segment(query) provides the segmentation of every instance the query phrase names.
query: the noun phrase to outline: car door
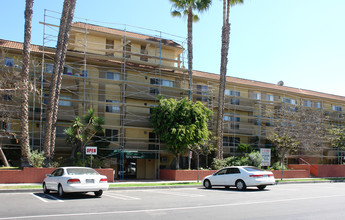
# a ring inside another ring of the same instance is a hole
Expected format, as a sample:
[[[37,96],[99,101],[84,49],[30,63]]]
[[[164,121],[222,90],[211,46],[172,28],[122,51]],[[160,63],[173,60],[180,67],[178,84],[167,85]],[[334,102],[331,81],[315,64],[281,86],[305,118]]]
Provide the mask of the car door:
[[[227,172],[227,168],[225,168],[220,170],[212,176],[211,180],[211,184],[214,185],[223,185],[225,181]]]
[[[63,169],[61,168],[59,168],[55,170],[51,175],[51,176],[46,179],[46,185],[48,189],[53,190],[57,190],[59,182],[60,182],[61,177],[63,174]]]
[[[228,174],[225,176],[227,176],[225,185],[234,186],[236,181],[236,180],[241,179],[241,173],[239,168],[235,167],[231,168],[228,169]]]

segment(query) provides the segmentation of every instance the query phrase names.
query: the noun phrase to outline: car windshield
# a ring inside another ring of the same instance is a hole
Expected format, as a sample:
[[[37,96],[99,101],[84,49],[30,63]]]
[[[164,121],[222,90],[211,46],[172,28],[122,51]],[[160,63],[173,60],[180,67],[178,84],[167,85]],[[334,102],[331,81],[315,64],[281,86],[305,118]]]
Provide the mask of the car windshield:
[[[99,175],[99,173],[92,169],[82,168],[68,168],[67,171],[68,174],[71,175]]]
[[[264,171],[256,167],[242,167],[247,171]]]

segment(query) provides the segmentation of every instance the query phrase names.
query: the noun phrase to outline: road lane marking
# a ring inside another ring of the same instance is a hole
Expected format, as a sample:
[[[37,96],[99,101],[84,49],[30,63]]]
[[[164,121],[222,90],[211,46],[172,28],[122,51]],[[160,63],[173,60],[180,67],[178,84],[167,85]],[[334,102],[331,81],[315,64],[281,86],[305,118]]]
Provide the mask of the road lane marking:
[[[140,198],[133,197],[119,194],[115,194],[107,193],[108,194],[104,194],[104,196],[110,197],[123,200],[140,200]]]
[[[214,205],[196,206],[183,207],[167,208],[152,209],[130,210],[123,211],[101,212],[82,213],[60,214],[42,215],[24,216],[2,217],[0,220],[19,219],[28,219],[41,218],[60,217],[62,218],[80,216],[99,215],[103,215],[126,214],[136,213],[155,212],[162,212],[175,211],[184,210],[203,209],[210,208],[229,207],[233,206],[254,205],[261,205],[267,203],[289,202],[294,201],[312,200],[316,199],[320,199],[340,197],[345,197],[345,194],[341,195],[321,196],[316,197],[312,197],[296,198],[289,199],[269,200],[265,201],[247,202],[236,203],[218,204]]]
[[[182,193],[174,191],[175,192],[170,191],[172,192],[164,191],[150,191],[152,192],[160,194],[163,194],[177,196],[192,197],[201,197],[205,195],[196,194],[192,194]]]
[[[58,202],[64,202],[64,201],[57,198],[53,196],[48,194],[44,194],[44,196],[38,195],[34,193],[29,193],[40,200],[44,202],[51,202],[53,201],[50,201],[43,197],[48,197],[50,199],[55,200],[54,203],[55,201]]]

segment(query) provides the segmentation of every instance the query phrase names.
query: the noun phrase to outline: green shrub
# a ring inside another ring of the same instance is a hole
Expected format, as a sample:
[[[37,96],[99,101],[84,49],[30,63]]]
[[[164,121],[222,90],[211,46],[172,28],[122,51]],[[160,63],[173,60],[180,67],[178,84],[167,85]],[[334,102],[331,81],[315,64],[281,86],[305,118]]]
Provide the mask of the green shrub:
[[[284,164],[281,166],[279,161],[278,161],[274,163],[273,163],[271,167],[271,169],[276,170],[287,170],[286,166]]]
[[[248,165],[258,167],[260,168],[261,166],[261,164],[263,160],[262,154],[261,156],[260,152],[256,151],[257,152],[252,152],[247,155],[248,161]]]
[[[31,164],[32,166],[37,168],[38,167],[42,167],[44,161],[45,159],[43,150],[40,154],[40,152],[37,151],[39,150],[35,150],[31,152],[30,158]]]

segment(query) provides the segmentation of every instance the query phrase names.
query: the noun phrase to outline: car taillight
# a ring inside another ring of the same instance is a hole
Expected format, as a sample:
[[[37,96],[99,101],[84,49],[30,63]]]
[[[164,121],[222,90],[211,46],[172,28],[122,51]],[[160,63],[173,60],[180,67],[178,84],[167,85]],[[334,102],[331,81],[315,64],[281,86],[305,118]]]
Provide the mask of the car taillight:
[[[257,178],[265,176],[263,175],[249,175],[249,177]]]
[[[66,182],[70,184],[76,183],[80,183],[80,180],[78,179],[70,179]]]
[[[272,174],[268,174],[268,177],[274,177],[274,175]]]
[[[104,178],[100,179],[101,184],[103,182],[104,183],[105,182],[106,183],[107,182],[107,178]]]

